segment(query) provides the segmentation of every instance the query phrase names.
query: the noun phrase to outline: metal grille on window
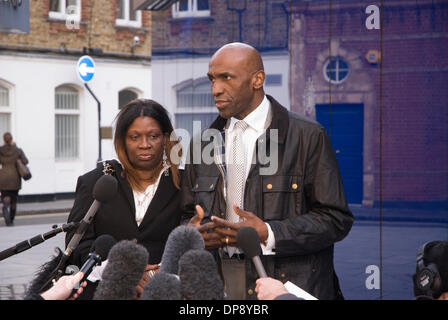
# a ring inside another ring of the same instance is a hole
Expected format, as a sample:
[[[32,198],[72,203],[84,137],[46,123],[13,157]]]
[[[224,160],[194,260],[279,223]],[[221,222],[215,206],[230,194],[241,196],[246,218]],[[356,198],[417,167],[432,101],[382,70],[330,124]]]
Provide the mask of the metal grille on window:
[[[55,100],[56,115],[55,118],[55,155],[56,159],[74,159],[78,157],[79,153],[79,110],[78,93],[75,89],[65,86],[56,89]]]

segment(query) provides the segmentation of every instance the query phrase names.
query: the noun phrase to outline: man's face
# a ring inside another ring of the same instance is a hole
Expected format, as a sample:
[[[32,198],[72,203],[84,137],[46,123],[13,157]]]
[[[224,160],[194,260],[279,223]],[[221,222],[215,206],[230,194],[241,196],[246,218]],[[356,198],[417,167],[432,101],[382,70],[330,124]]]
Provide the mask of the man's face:
[[[127,156],[132,165],[137,169],[142,170],[151,170],[158,166],[162,160],[163,152],[163,140],[164,138],[162,130],[160,126],[156,120],[150,117],[139,117],[135,119],[128,129],[125,140]]]
[[[248,70],[246,59],[244,55],[239,55],[237,51],[231,50],[225,50],[213,56],[209,64],[209,69],[208,76],[211,82],[211,87],[217,109],[221,117],[226,118],[234,117],[238,119],[242,119],[254,109],[254,96],[255,92],[252,83],[253,75]]]

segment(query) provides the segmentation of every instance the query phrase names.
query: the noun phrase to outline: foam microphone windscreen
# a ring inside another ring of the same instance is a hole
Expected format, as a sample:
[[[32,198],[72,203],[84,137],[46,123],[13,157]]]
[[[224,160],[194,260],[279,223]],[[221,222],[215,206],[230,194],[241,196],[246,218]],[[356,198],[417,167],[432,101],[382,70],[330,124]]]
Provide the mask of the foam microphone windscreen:
[[[101,265],[102,262],[106,260],[110,250],[117,242],[113,236],[107,234],[103,234],[96,238],[92,245],[90,249],[90,253],[87,260],[80,269],[84,274],[83,278],[82,278],[81,282],[85,280],[89,276],[93,269],[97,265]]]
[[[107,258],[108,262],[103,271],[102,275],[102,279],[99,283],[94,295],[94,300],[133,300],[136,296],[136,287],[142,278],[148,259],[149,254],[145,247],[128,240],[122,240],[112,247]]]
[[[258,234],[254,228],[250,227],[243,227],[237,232],[236,241],[239,247],[243,250],[245,254],[248,258],[252,258],[258,256],[262,254],[262,250],[260,244],[260,240]]]
[[[183,299],[181,291],[181,284],[180,280],[176,275],[172,274],[159,272],[149,279],[147,283],[141,296],[141,300],[181,300]]]
[[[93,191],[93,198],[98,201],[101,202],[106,202],[111,199],[116,195],[118,188],[118,183],[115,177],[114,177],[110,175],[102,175],[97,181],[94,186]]]
[[[161,261],[160,273],[161,272],[169,273],[173,274],[177,274],[178,270],[178,266],[179,260],[182,255],[189,250],[194,249],[204,249],[205,245],[204,241],[200,233],[193,227],[186,226],[182,225],[177,227],[169,234]]]
[[[202,249],[203,250],[190,250],[181,257],[179,261],[179,276],[181,284],[183,298],[187,300],[224,300],[224,287],[223,282],[219,274],[216,261],[210,252]]]
[[[111,249],[117,242],[113,236],[107,234],[103,234],[103,235],[98,236],[91,246],[90,251],[91,253],[95,253],[99,255],[101,257],[101,261],[107,260],[106,259]]]

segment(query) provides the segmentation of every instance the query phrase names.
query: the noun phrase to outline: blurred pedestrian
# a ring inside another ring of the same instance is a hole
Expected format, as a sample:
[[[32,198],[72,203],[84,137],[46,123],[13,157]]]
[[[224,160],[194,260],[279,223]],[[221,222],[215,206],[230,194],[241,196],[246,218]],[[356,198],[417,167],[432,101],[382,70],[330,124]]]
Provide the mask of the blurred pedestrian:
[[[4,145],[0,147],[0,187],[3,216],[8,227],[13,225],[16,213],[18,193],[21,188],[21,177],[16,167],[17,159],[20,159],[25,165],[29,162],[22,149],[18,148],[13,140],[11,133],[7,132],[3,134]]]

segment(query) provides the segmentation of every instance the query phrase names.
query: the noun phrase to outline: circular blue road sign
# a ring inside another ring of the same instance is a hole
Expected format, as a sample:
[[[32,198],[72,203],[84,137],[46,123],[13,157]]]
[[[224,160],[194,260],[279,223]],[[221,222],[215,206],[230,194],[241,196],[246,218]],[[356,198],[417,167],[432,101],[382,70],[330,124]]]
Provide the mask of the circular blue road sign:
[[[95,73],[95,64],[93,60],[90,56],[85,55],[85,56],[80,57],[77,64],[77,71],[78,75],[82,81],[86,83],[90,81],[93,77]]]

